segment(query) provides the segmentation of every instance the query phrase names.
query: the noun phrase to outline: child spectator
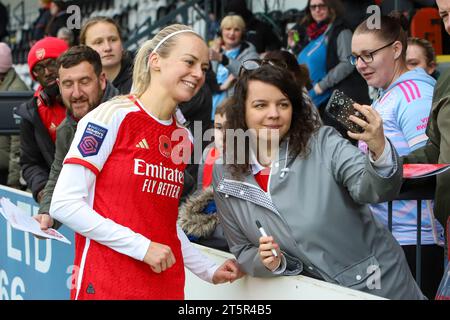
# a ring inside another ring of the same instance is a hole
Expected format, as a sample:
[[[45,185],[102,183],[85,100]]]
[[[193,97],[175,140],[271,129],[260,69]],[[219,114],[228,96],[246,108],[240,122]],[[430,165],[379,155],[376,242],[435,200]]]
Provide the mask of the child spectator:
[[[222,165],[223,138],[224,126],[226,119],[226,109],[230,107],[234,102],[234,98],[226,98],[216,110],[214,118],[214,142],[209,145],[205,150],[203,154],[202,164],[199,167],[197,191],[189,197],[184,205],[180,209],[179,225],[185,232],[190,240],[205,246],[214,248],[225,251],[229,251],[229,249],[223,233],[223,229],[220,224],[216,212],[213,190],[211,185],[212,181],[212,175],[215,164]]]

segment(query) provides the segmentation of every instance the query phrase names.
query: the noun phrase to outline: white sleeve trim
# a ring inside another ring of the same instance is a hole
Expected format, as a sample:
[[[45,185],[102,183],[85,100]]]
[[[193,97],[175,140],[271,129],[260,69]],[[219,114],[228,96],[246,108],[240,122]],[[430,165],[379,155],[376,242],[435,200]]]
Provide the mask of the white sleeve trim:
[[[142,235],[109,219],[105,218],[92,209],[92,199],[95,189],[96,176],[92,171],[80,165],[70,164],[65,164],[62,169],[53,193],[50,211],[51,216],[81,235],[137,260],[143,261],[151,241]],[[72,182],[77,180],[77,184]]]
[[[426,134],[422,134],[413,138],[408,141],[408,144],[410,148],[413,147],[418,144],[428,140],[428,136]]]
[[[177,225],[177,233],[181,243],[182,251],[183,258],[185,266],[193,273],[201,279],[210,283],[212,283],[212,279],[214,274],[219,267],[217,264],[204,255],[196,248],[192,244],[187,237],[182,229]]]

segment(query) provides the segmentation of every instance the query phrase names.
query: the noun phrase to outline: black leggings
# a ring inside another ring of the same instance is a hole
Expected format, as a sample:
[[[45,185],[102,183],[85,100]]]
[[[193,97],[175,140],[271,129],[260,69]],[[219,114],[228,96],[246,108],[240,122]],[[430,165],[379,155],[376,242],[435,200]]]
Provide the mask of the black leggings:
[[[437,245],[421,245],[421,289],[424,295],[429,299],[434,299],[444,271],[444,248]],[[416,275],[416,245],[404,245],[402,248],[404,252],[410,269],[412,274]]]

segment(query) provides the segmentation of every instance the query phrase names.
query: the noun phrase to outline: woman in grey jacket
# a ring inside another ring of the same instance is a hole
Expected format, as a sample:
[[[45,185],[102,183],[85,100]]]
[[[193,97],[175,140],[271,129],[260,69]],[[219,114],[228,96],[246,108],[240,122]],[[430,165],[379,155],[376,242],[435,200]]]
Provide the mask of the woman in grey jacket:
[[[245,272],[256,277],[267,277],[303,274],[357,290],[392,299],[424,299],[423,295],[411,275],[402,250],[388,230],[374,219],[366,203],[383,202],[397,195],[401,185],[402,168],[395,150],[384,136],[381,119],[377,112],[368,106],[355,104],[355,108],[367,118],[367,122],[352,116],[352,120],[365,129],[362,134],[348,133],[352,138],[365,141],[369,145],[370,155],[365,155],[343,138],[332,127],[320,126],[304,103],[295,81],[287,70],[269,65],[262,65],[257,69],[246,73],[238,80],[235,93],[237,105],[227,110],[226,128],[230,130],[225,134],[224,155],[225,165],[216,167],[214,173],[215,199],[219,215],[230,249]],[[235,143],[237,129],[242,129],[250,138],[249,143]],[[271,237],[262,237],[255,222],[260,222]],[[258,142],[258,150],[253,142]]]

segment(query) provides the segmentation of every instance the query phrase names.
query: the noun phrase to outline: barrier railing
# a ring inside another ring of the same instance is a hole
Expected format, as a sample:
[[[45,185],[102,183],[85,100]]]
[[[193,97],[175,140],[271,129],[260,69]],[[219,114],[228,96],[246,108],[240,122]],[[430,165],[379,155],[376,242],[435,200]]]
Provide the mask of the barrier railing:
[[[436,182],[436,177],[434,176],[416,179],[407,179],[403,184],[399,195],[396,200],[417,200],[417,226],[416,255],[416,261],[415,280],[419,287],[421,287],[421,264],[422,260],[421,253],[421,248],[422,210],[422,200],[433,200]],[[388,204],[388,228],[392,233],[392,225],[393,215],[392,200]]]

